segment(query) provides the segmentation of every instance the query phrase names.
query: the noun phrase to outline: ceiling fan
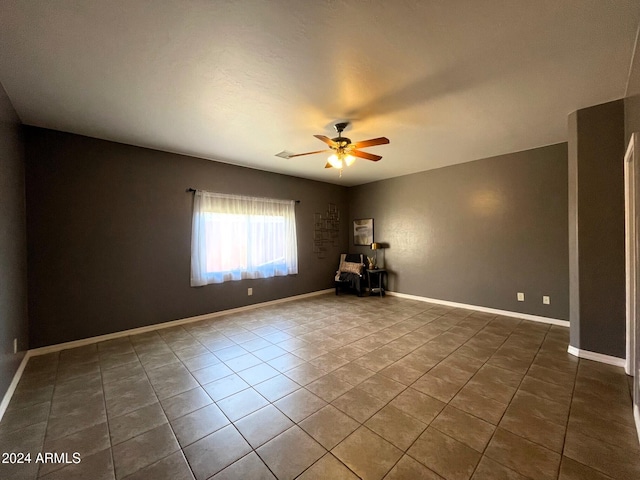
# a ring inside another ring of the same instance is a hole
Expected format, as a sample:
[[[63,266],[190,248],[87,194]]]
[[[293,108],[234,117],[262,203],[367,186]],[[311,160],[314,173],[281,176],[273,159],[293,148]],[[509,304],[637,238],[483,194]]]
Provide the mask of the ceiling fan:
[[[379,161],[382,157],[377,155],[361,151],[358,149],[391,143],[387,137],[381,137],[363,141],[352,143],[351,139],[342,136],[342,133],[349,124],[349,122],[337,123],[334,127],[338,134],[335,138],[331,139],[323,135],[313,135],[317,138],[328,145],[329,149],[296,154],[284,151],[275,155],[287,159],[301,156],[321,153],[326,152],[333,152],[328,159],[325,168],[335,168],[340,170],[340,177],[344,167],[349,166],[354,162],[356,157],[372,161]]]

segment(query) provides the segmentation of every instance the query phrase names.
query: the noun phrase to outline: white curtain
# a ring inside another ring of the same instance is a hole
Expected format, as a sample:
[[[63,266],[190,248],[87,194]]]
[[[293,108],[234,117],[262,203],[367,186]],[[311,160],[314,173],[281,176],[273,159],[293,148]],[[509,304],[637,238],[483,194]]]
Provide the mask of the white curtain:
[[[264,278],[294,274],[298,272],[296,231],[295,220],[295,202],[291,200],[280,200],[213,193],[199,190],[194,193],[194,203],[192,228],[191,267],[191,285],[196,286],[252,278]]]

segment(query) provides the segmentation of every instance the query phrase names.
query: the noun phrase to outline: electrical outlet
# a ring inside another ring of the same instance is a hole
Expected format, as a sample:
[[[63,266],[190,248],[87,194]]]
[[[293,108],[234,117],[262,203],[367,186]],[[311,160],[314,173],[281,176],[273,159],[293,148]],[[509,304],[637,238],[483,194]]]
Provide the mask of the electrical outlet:
[[[549,305],[550,303],[550,297],[548,296],[543,296],[542,299],[543,304]]]
[[[14,354],[18,353],[17,352],[17,338],[14,338],[13,342],[13,346]]]
[[[248,296],[252,296],[253,294],[253,290],[252,288],[248,288],[247,294]]]
[[[522,292],[518,292],[517,295],[517,300],[520,302],[524,302],[525,300],[525,294]]]

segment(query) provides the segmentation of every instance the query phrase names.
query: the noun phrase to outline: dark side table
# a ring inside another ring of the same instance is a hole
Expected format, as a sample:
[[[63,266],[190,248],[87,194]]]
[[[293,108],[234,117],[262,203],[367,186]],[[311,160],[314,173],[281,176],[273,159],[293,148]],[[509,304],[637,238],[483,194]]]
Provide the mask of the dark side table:
[[[387,275],[387,270],[382,268],[377,268],[375,269],[367,269],[367,276],[370,294],[371,295],[375,294],[379,294],[381,297],[385,295],[384,280]],[[372,282],[372,278],[377,280],[375,287]]]

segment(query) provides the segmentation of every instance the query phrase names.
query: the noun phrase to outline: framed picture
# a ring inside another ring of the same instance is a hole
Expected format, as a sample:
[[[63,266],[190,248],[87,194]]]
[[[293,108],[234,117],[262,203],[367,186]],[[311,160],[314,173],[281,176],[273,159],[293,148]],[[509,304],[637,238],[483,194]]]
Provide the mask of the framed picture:
[[[367,219],[357,219],[353,221],[353,231],[354,245],[370,246],[373,241],[373,221],[372,217]]]

